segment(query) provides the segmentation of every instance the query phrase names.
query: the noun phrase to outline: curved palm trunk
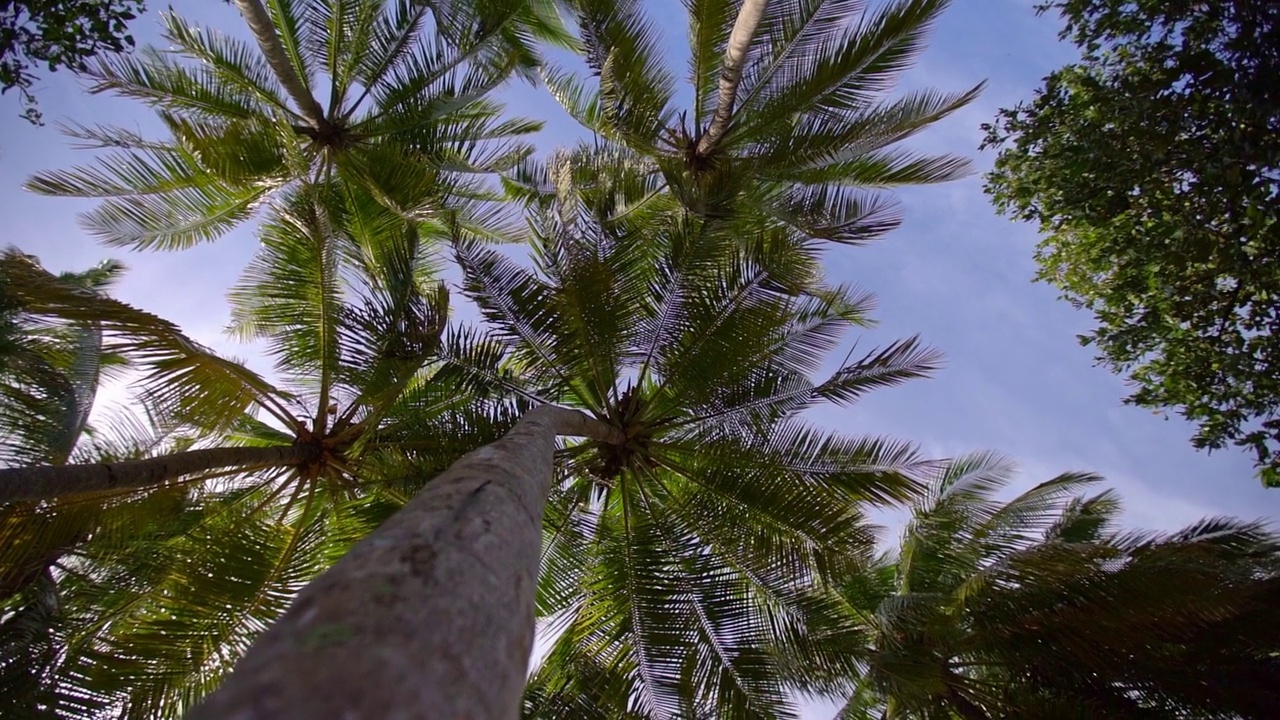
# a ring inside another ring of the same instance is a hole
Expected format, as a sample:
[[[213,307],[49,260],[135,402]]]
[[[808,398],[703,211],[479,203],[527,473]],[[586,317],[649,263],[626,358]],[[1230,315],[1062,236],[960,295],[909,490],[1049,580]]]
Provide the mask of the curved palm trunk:
[[[767,5],[767,0],[744,0],[727,43],[723,66],[718,88],[717,106],[706,132],[699,141],[697,153],[703,157],[712,151],[728,130],[749,49]]]
[[[506,436],[467,455],[425,486],[406,506],[301,592],[287,613],[254,644],[221,688],[188,715],[189,720],[224,718],[274,720],[338,718],[517,720],[534,634],[534,606],[540,554],[542,514],[553,477],[553,454],[556,435],[586,436],[609,442],[625,441],[619,432],[577,411],[543,405],[527,413]]]
[[[301,116],[317,131],[328,130],[329,124],[322,109],[295,70],[278,36],[268,11],[260,0],[235,0],[235,4],[246,21],[268,63],[288,94],[298,107]]]
[[[170,454],[154,458],[108,463],[44,466],[0,469],[0,503],[53,499],[81,493],[144,488],[162,484],[192,474],[232,468],[280,467],[304,463],[315,458],[317,450],[310,446],[281,446],[277,447],[226,447],[202,449]]]

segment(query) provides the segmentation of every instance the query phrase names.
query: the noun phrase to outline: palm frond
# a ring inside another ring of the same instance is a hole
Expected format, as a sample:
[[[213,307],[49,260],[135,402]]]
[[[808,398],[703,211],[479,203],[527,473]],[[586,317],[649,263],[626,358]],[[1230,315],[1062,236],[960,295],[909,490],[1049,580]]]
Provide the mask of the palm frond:
[[[617,2],[601,0],[580,0],[574,3],[587,66],[600,80],[600,113],[611,132],[631,146],[655,149],[662,133],[674,121],[674,109],[670,107],[674,92],[674,80],[661,61],[658,36],[653,26],[643,15],[640,5],[632,0]]]
[[[0,261],[0,269],[7,278],[10,292],[19,297],[29,312],[48,315],[72,322],[97,324],[111,339],[106,346],[110,350],[135,359],[146,372],[141,381],[146,396],[161,413],[178,421],[194,423],[198,427],[213,429],[224,426],[253,406],[258,406],[282,420],[288,417],[281,404],[290,398],[247,368],[219,356],[190,339],[170,322],[111,298],[94,294],[72,284],[59,281],[21,255],[7,253]]]

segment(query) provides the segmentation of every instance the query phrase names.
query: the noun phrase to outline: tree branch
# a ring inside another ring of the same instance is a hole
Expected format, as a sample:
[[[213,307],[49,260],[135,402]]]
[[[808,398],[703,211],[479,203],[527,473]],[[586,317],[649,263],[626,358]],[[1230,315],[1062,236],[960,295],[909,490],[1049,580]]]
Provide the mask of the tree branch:
[[[318,131],[327,131],[330,125],[322,109],[292,65],[277,34],[269,13],[260,0],[235,0],[235,4],[246,21],[269,65],[289,95],[297,105],[301,116]]]

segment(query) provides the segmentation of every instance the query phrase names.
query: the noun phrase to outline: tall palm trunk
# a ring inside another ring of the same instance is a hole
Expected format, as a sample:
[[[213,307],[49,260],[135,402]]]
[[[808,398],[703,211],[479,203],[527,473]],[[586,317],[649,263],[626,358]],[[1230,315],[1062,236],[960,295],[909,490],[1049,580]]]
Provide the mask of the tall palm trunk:
[[[713,150],[728,130],[749,49],[767,5],[767,0],[744,0],[728,40],[718,89],[717,106],[707,130],[699,142],[697,149],[699,155],[705,156]]]
[[[399,512],[302,591],[287,613],[252,646],[221,688],[188,715],[189,720],[224,718],[269,720],[355,718],[513,720],[517,718],[535,631],[534,605],[539,564],[543,511],[553,478],[553,454],[556,435],[586,436],[609,442],[625,441],[619,432],[577,411],[546,405],[528,412],[506,436],[463,457],[429,484]]]
[[[235,0],[235,4],[246,21],[268,63],[288,94],[298,107],[300,115],[316,131],[325,132],[330,126],[321,107],[295,70],[282,44],[269,14],[261,0]]]
[[[0,469],[0,503],[53,499],[88,492],[146,488],[197,473],[234,468],[280,467],[304,463],[315,458],[318,450],[310,446],[279,446],[275,447],[226,447],[202,449],[176,453],[154,458],[108,463],[44,466]]]

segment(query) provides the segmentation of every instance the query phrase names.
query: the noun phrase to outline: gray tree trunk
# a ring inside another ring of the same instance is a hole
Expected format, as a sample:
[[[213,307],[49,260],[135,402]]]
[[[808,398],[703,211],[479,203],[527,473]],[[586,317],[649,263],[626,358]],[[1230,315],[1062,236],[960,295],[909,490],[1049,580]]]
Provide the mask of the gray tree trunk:
[[[226,447],[202,449],[170,454],[154,458],[108,463],[57,465],[0,469],[0,503],[52,499],[89,492],[148,488],[197,473],[236,468],[282,467],[306,462],[316,457],[317,449],[307,446],[279,446],[275,447]]]
[[[713,151],[729,128],[749,49],[767,5],[767,0],[744,0],[726,45],[726,50],[718,90],[717,105],[707,130],[700,140],[697,149],[698,154],[704,156]]]
[[[292,65],[277,33],[267,10],[260,0],[233,0],[240,11],[256,40],[263,55],[287,93],[298,107],[299,115],[317,131],[327,130],[329,124],[322,109]]]
[[[188,715],[188,720],[311,720],[323,718],[422,720],[517,720],[534,634],[534,605],[540,553],[542,515],[553,477],[553,456],[556,435],[586,436],[609,442],[625,441],[619,432],[577,411],[543,405],[527,413],[506,436],[467,455],[425,486],[406,506],[327,571],[304,588],[286,614],[255,643],[222,686]]]

